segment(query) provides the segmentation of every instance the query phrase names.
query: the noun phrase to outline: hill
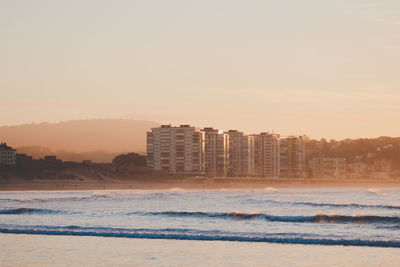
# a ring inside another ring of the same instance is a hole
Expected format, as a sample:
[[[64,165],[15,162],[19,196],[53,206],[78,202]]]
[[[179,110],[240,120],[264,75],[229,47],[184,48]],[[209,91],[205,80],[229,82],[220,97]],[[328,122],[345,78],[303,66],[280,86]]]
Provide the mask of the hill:
[[[146,149],[146,133],[150,128],[160,126],[157,122],[126,119],[94,119],[90,120],[75,120],[56,123],[37,123],[12,126],[6,126],[0,127],[0,140],[16,148],[21,147],[40,147],[48,149],[51,151],[72,151],[76,153],[81,153],[93,151],[105,151],[113,153],[128,152],[133,152],[144,153]]]

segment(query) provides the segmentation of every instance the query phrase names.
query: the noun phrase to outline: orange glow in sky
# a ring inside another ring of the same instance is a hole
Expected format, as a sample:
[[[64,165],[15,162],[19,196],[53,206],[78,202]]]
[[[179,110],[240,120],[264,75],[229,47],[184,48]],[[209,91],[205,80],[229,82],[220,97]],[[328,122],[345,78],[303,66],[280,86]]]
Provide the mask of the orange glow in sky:
[[[247,132],[274,131],[283,134],[306,134],[314,138],[328,138],[400,136],[400,2],[396,0],[369,1],[359,0],[322,1],[318,0],[292,1],[192,1],[188,0],[174,1],[62,1],[40,0],[36,1],[0,1],[0,126],[34,122],[97,118],[134,118],[174,124],[189,123],[194,125],[243,130]]]

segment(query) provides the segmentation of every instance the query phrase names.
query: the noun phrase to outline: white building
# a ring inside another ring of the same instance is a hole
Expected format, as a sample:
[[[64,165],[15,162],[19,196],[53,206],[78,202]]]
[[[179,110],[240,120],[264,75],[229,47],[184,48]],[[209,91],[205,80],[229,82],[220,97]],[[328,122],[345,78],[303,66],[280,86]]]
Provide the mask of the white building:
[[[344,158],[337,158],[321,157],[317,157],[312,159],[310,163],[310,167],[311,169],[313,178],[318,178],[322,179],[327,178],[345,178],[346,176],[346,159]]]
[[[248,135],[243,133],[236,130],[231,130],[227,133],[229,136],[229,159],[228,176],[235,177],[245,176],[244,177],[250,176],[254,176],[255,172],[254,153],[254,136]]]
[[[172,174],[204,174],[204,134],[200,129],[186,125],[182,125],[178,127],[173,127],[170,125],[164,125],[157,128],[152,128],[152,132],[147,132],[147,165],[148,167],[158,171],[167,171]]]
[[[288,178],[301,178],[306,176],[306,143],[308,140],[308,136],[289,136],[289,137],[281,139],[280,146],[280,176]]]
[[[227,176],[228,167],[229,161],[229,135],[221,130],[210,128],[204,128],[205,138],[205,147],[204,145],[205,153],[205,171],[208,177],[223,177]]]
[[[15,165],[16,163],[16,150],[15,150],[11,147],[7,146],[7,144],[5,143],[1,143],[0,146],[0,165]]]
[[[280,138],[278,134],[262,133],[255,136],[255,167],[257,176],[273,178],[274,177],[279,177],[280,173]]]
[[[368,164],[361,162],[357,162],[353,163],[347,164],[347,172],[348,177],[354,179],[363,178],[367,178],[369,177],[371,172],[371,168]]]

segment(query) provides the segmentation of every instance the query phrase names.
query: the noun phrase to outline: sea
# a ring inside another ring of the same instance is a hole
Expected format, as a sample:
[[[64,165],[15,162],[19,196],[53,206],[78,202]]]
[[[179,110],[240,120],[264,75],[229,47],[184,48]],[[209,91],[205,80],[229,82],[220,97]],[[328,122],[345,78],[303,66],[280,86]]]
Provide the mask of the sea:
[[[264,189],[250,190],[245,189],[191,190],[176,188],[168,190],[111,190],[89,191],[18,191],[0,192],[0,266],[296,266],[400,266],[400,188],[280,188],[268,187]]]

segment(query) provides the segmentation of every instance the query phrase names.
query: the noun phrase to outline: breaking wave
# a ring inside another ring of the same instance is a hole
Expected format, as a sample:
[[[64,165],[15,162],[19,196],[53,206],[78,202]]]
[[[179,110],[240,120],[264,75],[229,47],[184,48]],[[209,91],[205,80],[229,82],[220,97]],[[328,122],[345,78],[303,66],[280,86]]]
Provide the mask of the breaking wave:
[[[392,205],[379,205],[369,204],[347,203],[329,203],[307,202],[296,202],[298,201],[293,202],[287,201],[265,200],[260,200],[250,199],[247,201],[252,202],[267,202],[276,204],[289,205],[301,205],[319,207],[323,207],[344,208],[365,208],[386,209],[400,209],[400,206]]]
[[[134,229],[83,227],[78,226],[52,227],[35,226],[31,227],[0,227],[0,233],[27,234],[52,235],[94,236],[107,237],[144,238],[142,239],[164,239],[187,240],[216,241],[256,242],[291,244],[304,244],[327,245],[359,246],[380,247],[400,247],[400,241],[396,240],[372,240],[352,239],[317,237],[312,238],[308,237],[303,237],[298,235],[260,234],[254,233],[250,234],[246,234],[226,232],[215,232],[199,231],[183,229]]]
[[[325,203],[304,202],[303,202],[292,202],[290,203],[296,204],[314,206],[319,206],[336,207],[340,207],[359,208],[374,208],[393,209],[400,209],[400,206],[388,205],[381,205],[363,204],[351,203],[345,204]]]
[[[0,199],[0,201],[6,201],[22,203],[30,203],[53,202],[72,201],[93,200],[97,200],[115,198],[122,198],[131,196],[135,196],[146,195],[145,193],[136,191],[132,192],[132,191],[123,192],[125,191],[117,192],[104,192],[97,191],[87,196],[55,197],[42,198],[22,199],[8,199],[4,198]],[[159,193],[150,193],[149,196],[157,197],[161,195],[163,196],[167,194]]]
[[[9,215],[28,214],[58,214],[63,212],[56,210],[43,209],[31,208],[15,208],[13,209],[1,209],[0,211],[0,215]]]
[[[199,212],[177,211],[164,211],[160,212],[134,212],[127,215],[134,214],[149,215],[179,217],[197,217],[218,218],[238,220],[246,220],[259,219],[274,222],[282,222],[305,223],[357,223],[361,224],[374,223],[400,223],[400,217],[379,216],[369,215],[357,215],[353,216],[343,215],[335,215],[319,214],[311,216],[278,216],[259,213],[251,213],[231,212],[227,213]]]

